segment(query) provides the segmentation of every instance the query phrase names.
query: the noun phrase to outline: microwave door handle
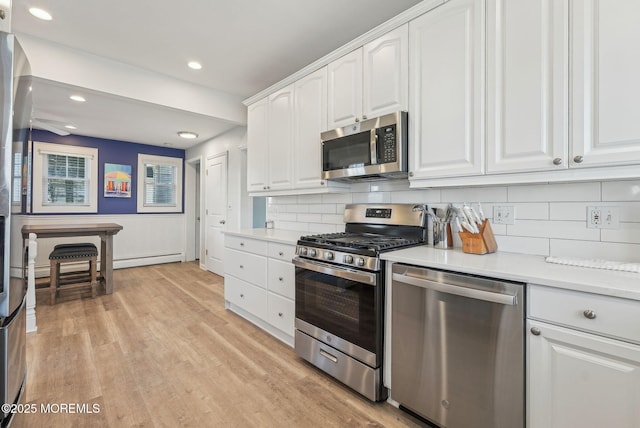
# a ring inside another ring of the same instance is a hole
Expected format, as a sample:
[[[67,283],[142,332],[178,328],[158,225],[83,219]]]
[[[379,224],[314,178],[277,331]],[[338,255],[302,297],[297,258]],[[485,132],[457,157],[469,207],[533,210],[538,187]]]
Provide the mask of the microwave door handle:
[[[371,161],[371,165],[375,165],[378,163],[377,156],[377,152],[378,134],[377,136],[376,128],[372,128],[370,132],[370,147]]]

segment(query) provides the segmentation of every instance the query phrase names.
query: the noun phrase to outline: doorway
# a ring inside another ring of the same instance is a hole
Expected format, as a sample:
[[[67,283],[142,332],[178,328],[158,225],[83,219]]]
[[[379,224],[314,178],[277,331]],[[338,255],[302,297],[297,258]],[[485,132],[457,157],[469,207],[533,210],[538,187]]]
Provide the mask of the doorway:
[[[227,221],[227,209],[228,205],[227,196],[227,170],[228,154],[225,152],[207,158],[206,164],[205,177],[206,182],[205,215],[206,244],[205,249],[206,269],[223,277],[224,271],[224,232]]]
[[[185,163],[185,235],[186,239],[185,248],[185,261],[202,260],[201,239],[202,233],[201,224],[201,177],[200,173],[201,165],[201,157],[189,159]]]

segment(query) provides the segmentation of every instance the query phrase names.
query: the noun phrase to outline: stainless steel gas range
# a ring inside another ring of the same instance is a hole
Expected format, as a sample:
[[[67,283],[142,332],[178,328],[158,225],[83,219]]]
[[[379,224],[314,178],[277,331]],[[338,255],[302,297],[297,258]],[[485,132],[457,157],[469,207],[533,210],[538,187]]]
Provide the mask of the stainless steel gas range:
[[[345,232],[301,237],[296,248],[296,257],[292,260],[296,267],[295,328],[295,349],[298,355],[373,401],[386,400],[387,392],[382,383],[384,316],[385,265],[379,256],[384,252],[426,243],[426,217],[421,206],[410,204],[383,204],[377,205],[353,204],[347,206],[344,214]]]

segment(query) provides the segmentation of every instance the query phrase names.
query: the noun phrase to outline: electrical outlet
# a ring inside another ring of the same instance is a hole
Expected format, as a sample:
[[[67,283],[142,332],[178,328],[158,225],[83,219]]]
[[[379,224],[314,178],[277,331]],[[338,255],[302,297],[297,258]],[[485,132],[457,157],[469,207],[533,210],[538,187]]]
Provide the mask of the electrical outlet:
[[[587,228],[608,229],[619,229],[619,207],[611,206],[587,206]]]
[[[513,225],[515,222],[515,206],[494,206],[493,219],[493,224],[502,224]]]

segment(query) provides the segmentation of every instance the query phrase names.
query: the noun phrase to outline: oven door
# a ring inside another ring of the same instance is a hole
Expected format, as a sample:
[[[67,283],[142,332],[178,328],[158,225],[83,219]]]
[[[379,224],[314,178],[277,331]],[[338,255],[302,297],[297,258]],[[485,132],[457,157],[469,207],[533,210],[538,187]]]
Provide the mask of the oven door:
[[[363,271],[345,268],[317,261],[309,261],[296,257],[292,260],[296,268],[295,280],[296,286],[295,302],[296,324],[297,329],[349,355],[374,368],[379,367],[382,361],[383,301],[384,288],[381,284],[382,273]]]

